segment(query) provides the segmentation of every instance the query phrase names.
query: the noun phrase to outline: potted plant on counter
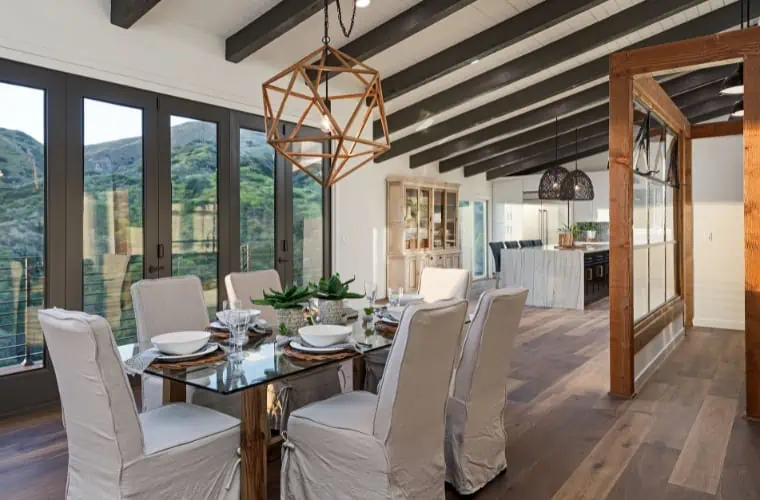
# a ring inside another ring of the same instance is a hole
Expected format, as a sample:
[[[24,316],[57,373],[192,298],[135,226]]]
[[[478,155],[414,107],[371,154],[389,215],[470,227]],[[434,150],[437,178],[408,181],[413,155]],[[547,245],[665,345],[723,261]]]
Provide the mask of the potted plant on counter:
[[[284,334],[289,335],[293,335],[297,332],[299,328],[306,325],[306,320],[304,314],[304,303],[308,303],[309,299],[313,296],[311,289],[307,286],[293,286],[287,288],[281,292],[276,291],[271,288],[269,292],[263,291],[263,299],[251,299],[252,304],[272,307],[275,311],[279,331]]]
[[[559,229],[559,248],[574,248],[576,238],[579,238],[580,234],[580,230],[577,224],[566,224]]]
[[[345,282],[341,281],[339,273],[327,278],[321,278],[317,284],[311,284],[313,296],[319,299],[318,307],[320,322],[327,324],[339,324],[343,322],[343,301],[346,299],[355,299],[364,298],[363,294],[354,293],[349,291],[349,285],[356,279],[353,278]]]

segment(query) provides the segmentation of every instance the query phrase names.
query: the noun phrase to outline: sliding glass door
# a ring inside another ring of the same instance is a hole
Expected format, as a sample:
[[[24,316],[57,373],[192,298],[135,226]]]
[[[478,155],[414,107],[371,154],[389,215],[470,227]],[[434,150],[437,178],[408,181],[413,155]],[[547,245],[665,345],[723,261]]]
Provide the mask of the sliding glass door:
[[[225,298],[223,279],[229,272],[277,269],[284,285],[318,280],[330,267],[330,192],[288,162],[267,143],[263,117],[7,61],[0,60],[0,230],[0,380],[0,416],[55,401],[58,394],[36,313],[40,308],[56,306],[100,315],[108,321],[118,344],[135,342],[137,332],[130,287],[139,280],[184,275],[200,276],[210,318]],[[324,161],[313,168],[325,170]]]
[[[65,185],[64,169],[65,137],[60,125],[65,119],[65,82],[58,74],[38,68],[0,60],[0,233],[0,358],[0,415],[44,404],[57,397],[55,381],[36,314],[41,308],[66,305],[64,272],[65,262],[60,243],[66,236],[65,191],[51,189],[51,184]]]
[[[162,97],[159,102],[159,248],[159,276],[197,275],[201,280],[209,316],[213,317],[224,296],[224,291],[219,288],[223,278],[230,270],[229,241],[221,236],[229,234],[229,183],[229,160],[228,147],[221,147],[229,144],[229,115],[223,109],[177,99]]]

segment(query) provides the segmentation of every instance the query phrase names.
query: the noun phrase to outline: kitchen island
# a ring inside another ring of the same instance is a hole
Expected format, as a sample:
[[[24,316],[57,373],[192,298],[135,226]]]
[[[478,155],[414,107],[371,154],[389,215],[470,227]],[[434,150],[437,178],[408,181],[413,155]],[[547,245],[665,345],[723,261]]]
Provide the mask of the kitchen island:
[[[570,249],[563,249],[553,246],[502,250],[500,282],[500,287],[522,287],[529,290],[526,305],[538,307],[575,309],[583,310],[586,305],[608,295],[609,248],[608,244],[588,244]]]

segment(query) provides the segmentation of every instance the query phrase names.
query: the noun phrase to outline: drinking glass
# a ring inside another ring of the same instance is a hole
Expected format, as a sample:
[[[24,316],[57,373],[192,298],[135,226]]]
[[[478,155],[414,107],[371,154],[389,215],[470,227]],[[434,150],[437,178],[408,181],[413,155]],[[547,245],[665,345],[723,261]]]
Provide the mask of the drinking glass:
[[[396,307],[400,305],[403,294],[403,289],[404,288],[400,287],[396,290],[389,286],[388,291],[388,295],[389,305],[392,307]]]
[[[374,309],[377,296],[377,284],[373,283],[365,282],[364,288],[365,290],[365,294],[369,302],[369,306]]]
[[[248,324],[251,316],[248,310],[242,308],[242,302],[238,300],[230,301],[223,301],[223,307],[226,312],[226,316],[230,333],[230,337],[229,341],[230,347],[230,351],[227,356],[232,359],[242,359],[242,347],[247,339]]]

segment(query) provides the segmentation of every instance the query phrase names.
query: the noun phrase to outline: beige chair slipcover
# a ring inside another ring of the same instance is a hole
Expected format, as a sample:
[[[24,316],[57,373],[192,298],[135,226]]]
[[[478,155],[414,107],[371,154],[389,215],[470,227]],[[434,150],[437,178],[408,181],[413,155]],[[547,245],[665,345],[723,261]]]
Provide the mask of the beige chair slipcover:
[[[471,288],[471,274],[469,270],[426,267],[422,271],[420,279],[420,285],[418,293],[422,295],[425,303],[432,303],[447,299],[456,298],[468,300]],[[377,392],[377,388],[384,371],[388,351],[372,352],[365,356],[365,362],[366,368],[364,389],[371,392]],[[460,340],[463,333],[460,331]]]
[[[196,276],[181,276],[156,279],[144,279],[132,285],[131,289],[137,329],[137,339],[142,342],[149,342],[152,337],[164,333],[189,330],[204,331],[209,324],[208,310],[205,302],[201,280]],[[187,401],[199,405],[208,407],[239,418],[241,411],[240,394],[222,395],[188,386],[186,390]],[[142,410],[146,411],[160,407],[163,401],[163,379],[145,373],[142,377]]]
[[[239,420],[209,409],[182,403],[169,405],[139,415],[109,324],[102,317],[57,309],[39,311],[39,318],[55,370],[66,427],[69,454],[66,499],[79,500],[185,500],[190,498],[209,500],[238,500],[240,493],[237,449],[240,441]]]
[[[341,392],[339,374],[339,366],[335,365],[310,372],[301,376],[296,375],[272,384],[272,394],[268,397],[269,401],[270,426],[281,431],[285,430],[289,414],[294,410],[314,401],[325,399]],[[243,307],[257,309],[262,311],[262,316],[276,332],[278,327],[275,310],[268,306],[252,305],[251,299],[263,299],[263,292],[272,289],[276,291],[282,291],[279,275],[276,270],[263,270],[261,271],[230,273],[225,278],[225,284],[228,297],[232,300],[240,300]],[[288,359],[281,359],[280,362],[289,363]]]
[[[459,298],[432,304],[411,305],[405,310],[390,350],[387,370],[377,395],[362,391],[346,393],[304,407],[291,414],[283,450],[281,481],[281,496],[282,500],[405,499],[423,500],[444,497],[445,465],[443,454],[445,408],[454,361],[459,353],[458,334],[467,314],[467,303]]]
[[[524,289],[499,289],[485,292],[478,302],[473,320],[468,329],[455,371],[453,391],[447,403],[445,453],[447,469],[447,480],[462,494],[469,495],[482,488],[507,467],[505,452],[506,445],[505,416],[507,400],[507,381],[512,352],[528,291]]]

